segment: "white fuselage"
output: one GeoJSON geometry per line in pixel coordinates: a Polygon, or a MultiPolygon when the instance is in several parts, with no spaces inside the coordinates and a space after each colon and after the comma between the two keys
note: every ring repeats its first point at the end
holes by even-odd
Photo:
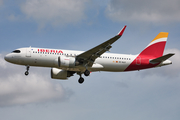
{"type": "MultiPolygon", "coordinates": [[[[21,51],[20,53],[13,52],[5,56],[5,58],[7,61],[15,64],[24,65],[34,66],[43,67],[59,68],[58,64],[57,63],[57,59],[59,56],[74,57],[84,52],[82,51],[65,50],[51,49],[39,48],[35,48],[29,47],[31,48],[23,48],[17,49],[21,51]]],[[[133,55],[117,54],[109,53],[105,53],[96,59],[92,67],[91,68],[87,68],[91,71],[110,71],[117,72],[124,71],[132,62],[137,56],[138,55],[133,55]]],[[[60,69],[62,69],[72,71],[82,71],[85,69],[83,65],[82,66],[68,67],[69,68],[60,67],[60,69]]]]}

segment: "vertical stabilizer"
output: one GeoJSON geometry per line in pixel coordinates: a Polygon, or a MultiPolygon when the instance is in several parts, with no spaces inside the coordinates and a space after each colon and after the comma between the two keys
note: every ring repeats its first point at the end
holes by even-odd
{"type": "Polygon", "coordinates": [[[168,33],[166,32],[160,32],[150,43],[140,54],[140,56],[145,56],[143,55],[147,56],[151,56],[156,58],[157,57],[161,57],[163,54],[167,39],[168,35],[168,33]]]}
{"type": "Polygon", "coordinates": [[[125,70],[126,71],[137,70],[151,68],[156,66],[161,62],[156,62],[161,60],[167,58],[171,55],[164,56],[162,57],[166,43],[168,35],[168,33],[166,32],[160,32],[150,43],[135,59],[125,70]]]}

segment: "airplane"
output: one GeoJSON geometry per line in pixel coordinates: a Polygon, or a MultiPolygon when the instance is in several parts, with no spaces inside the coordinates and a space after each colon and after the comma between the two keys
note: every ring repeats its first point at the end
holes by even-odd
{"type": "Polygon", "coordinates": [[[51,79],[60,79],[65,80],[74,75],[75,73],[80,76],[78,81],[81,85],[84,81],[82,74],[89,76],[91,72],[102,71],[115,72],[119,72],[132,71],[146,69],[150,68],[159,67],[166,65],[172,64],[173,63],[168,59],[175,54],[171,53],[164,55],[163,54],[167,39],[168,35],[168,32],[160,32],[149,44],[142,52],[136,55],[119,54],[111,53],[104,53],[112,48],[112,44],[120,38],[123,34],[127,26],[124,26],[117,35],[97,46],[89,50],[85,51],[78,51],[70,50],[56,49],[40,48],[30,47],[20,48],[13,51],[5,56],[4,59],[8,62],[15,64],[21,65],[25,65],[26,67],[25,75],[27,76],[29,74],[29,70],[30,66],[45,67],[51,67],[51,79]]]}

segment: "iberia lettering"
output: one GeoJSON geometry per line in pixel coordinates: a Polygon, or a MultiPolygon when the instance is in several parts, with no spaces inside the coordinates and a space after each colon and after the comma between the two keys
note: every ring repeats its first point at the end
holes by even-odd
{"type": "Polygon", "coordinates": [[[42,52],[53,53],[64,53],[60,50],[56,50],[44,49],[38,49],[38,52],[42,52]]]}

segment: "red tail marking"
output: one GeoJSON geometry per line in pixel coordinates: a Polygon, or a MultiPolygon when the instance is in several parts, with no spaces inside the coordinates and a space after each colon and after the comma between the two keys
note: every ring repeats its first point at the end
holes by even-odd
{"type": "Polygon", "coordinates": [[[151,59],[154,59],[162,56],[163,54],[164,49],[165,47],[166,41],[161,41],[163,42],[158,42],[149,46],[142,51],[136,58],[125,70],[125,71],[138,70],[142,69],[151,68],[156,66],[161,63],[153,64],[149,63],[150,58],[151,59]]]}
{"type": "Polygon", "coordinates": [[[156,57],[154,58],[161,57],[163,54],[166,42],[164,40],[163,42],[159,42],[149,46],[143,50],[140,54],[142,57],[142,55],[151,56],[156,57]]]}

